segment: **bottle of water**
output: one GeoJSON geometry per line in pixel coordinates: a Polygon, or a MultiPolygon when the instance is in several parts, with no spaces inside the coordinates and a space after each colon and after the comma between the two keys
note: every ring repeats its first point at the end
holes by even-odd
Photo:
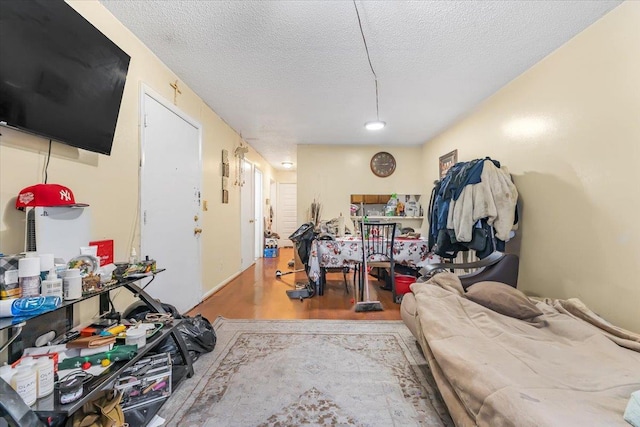
{"type": "Polygon", "coordinates": [[[9,300],[0,300],[0,317],[22,317],[31,316],[53,310],[59,307],[63,300],[58,296],[34,296],[32,297],[20,298],[9,300]]]}

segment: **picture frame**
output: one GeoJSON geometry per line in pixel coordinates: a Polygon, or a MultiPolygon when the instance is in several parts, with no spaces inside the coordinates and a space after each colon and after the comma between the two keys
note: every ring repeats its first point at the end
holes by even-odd
{"type": "Polygon", "coordinates": [[[229,198],[228,183],[230,172],[230,166],[229,159],[228,150],[224,149],[222,151],[222,163],[221,167],[222,177],[222,204],[229,204],[229,198]]]}
{"type": "Polygon", "coordinates": [[[443,179],[446,175],[448,171],[458,160],[458,156],[457,149],[456,149],[444,155],[439,157],[439,179],[443,179]]]}
{"type": "Polygon", "coordinates": [[[225,177],[229,177],[230,169],[230,165],[229,161],[228,152],[225,148],[222,151],[222,176],[225,177]]]}

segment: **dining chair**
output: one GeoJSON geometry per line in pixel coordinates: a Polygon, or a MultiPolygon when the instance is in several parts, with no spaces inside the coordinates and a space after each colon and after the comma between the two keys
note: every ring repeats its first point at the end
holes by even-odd
{"type": "MultiPolygon", "coordinates": [[[[343,276],[343,281],[345,286],[345,290],[348,295],[349,293],[349,287],[348,283],[347,276],[350,270],[350,266],[334,267],[321,267],[321,271],[320,284],[319,295],[324,295],[324,288],[326,284],[326,272],[342,272],[343,276]]],[[[329,240],[336,241],[335,236],[328,233],[322,233],[316,237],[319,240],[329,240]]]]}
{"type": "MultiPolygon", "coordinates": [[[[376,268],[383,268],[388,270],[391,284],[391,288],[393,299],[395,303],[400,303],[402,298],[396,294],[395,279],[394,245],[397,223],[367,223],[363,222],[361,225],[361,235],[363,251],[363,261],[360,268],[364,270],[365,260],[367,267],[376,268]]],[[[362,300],[363,294],[364,275],[369,273],[363,270],[359,280],[360,288],[360,296],[362,300]]]]}

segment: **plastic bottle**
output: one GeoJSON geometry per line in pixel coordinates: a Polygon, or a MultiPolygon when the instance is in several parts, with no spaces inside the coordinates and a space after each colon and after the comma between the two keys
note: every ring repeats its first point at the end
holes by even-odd
{"type": "Polygon", "coordinates": [[[339,237],[343,237],[345,234],[345,218],[343,217],[341,211],[338,220],[338,235],[339,237]]]}
{"type": "Polygon", "coordinates": [[[54,390],[54,360],[48,357],[39,357],[35,363],[35,367],[37,371],[37,397],[40,398],[50,395],[54,390]]]}
{"type": "Polygon", "coordinates": [[[46,280],[47,273],[54,267],[54,254],[39,254],[38,257],[40,260],[40,276],[41,280],[46,280]]]}
{"type": "Polygon", "coordinates": [[[21,290],[21,296],[23,297],[36,296],[40,294],[40,259],[37,257],[32,257],[28,258],[23,258],[19,259],[18,278],[19,286],[21,290]]]}
{"type": "Polygon", "coordinates": [[[397,196],[394,192],[386,205],[385,210],[385,216],[392,216],[396,215],[396,209],[398,202],[397,196]]]}
{"type": "Polygon", "coordinates": [[[138,260],[136,251],[134,247],[132,247],[130,256],[129,263],[130,264],[132,265],[137,264],[138,260]]]}
{"type": "Polygon", "coordinates": [[[11,384],[11,379],[15,372],[15,370],[11,367],[13,366],[7,365],[6,363],[2,366],[0,366],[0,378],[2,378],[7,384],[11,384]]]}
{"type": "Polygon", "coordinates": [[[55,267],[52,267],[49,271],[48,275],[46,276],[46,280],[42,281],[41,286],[41,294],[44,296],[57,296],[61,298],[63,297],[63,280],[57,276],[55,267]]]}
{"type": "Polygon", "coordinates": [[[15,390],[25,403],[26,405],[31,406],[36,402],[37,396],[37,376],[35,371],[32,366],[22,365],[17,368],[16,372],[11,379],[11,387],[15,390]]]}
{"type": "Polygon", "coordinates": [[[63,286],[64,300],[73,300],[78,299],[82,297],[82,278],[80,275],[80,269],[75,268],[66,270],[63,281],[63,286]]]}
{"type": "Polygon", "coordinates": [[[9,300],[0,300],[0,317],[29,316],[42,313],[56,309],[62,304],[62,298],[55,296],[39,296],[35,297],[20,298],[9,300]]]}

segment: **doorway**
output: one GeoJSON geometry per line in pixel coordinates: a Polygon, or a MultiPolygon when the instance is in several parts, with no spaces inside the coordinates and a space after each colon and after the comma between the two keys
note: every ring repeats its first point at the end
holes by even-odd
{"type": "Polygon", "coordinates": [[[263,256],[264,233],[265,221],[263,205],[263,173],[256,167],[254,167],[254,205],[256,222],[255,220],[255,247],[254,258],[256,259],[263,256]]]}
{"type": "Polygon", "coordinates": [[[147,290],[153,297],[173,305],[182,313],[197,305],[202,298],[200,236],[199,219],[201,215],[200,200],[201,176],[201,126],[182,112],[148,88],[143,86],[141,108],[141,150],[140,209],[141,257],[148,256],[156,261],[158,267],[167,270],[157,275],[147,290]]]}
{"type": "Polygon", "coordinates": [[[244,184],[240,187],[241,197],[241,270],[242,272],[255,263],[256,258],[255,253],[255,227],[256,217],[255,212],[254,179],[253,164],[245,159],[241,160],[243,170],[241,172],[241,182],[244,184]]]}
{"type": "Polygon", "coordinates": [[[297,221],[297,183],[278,183],[277,212],[277,227],[276,231],[280,237],[278,244],[279,247],[293,246],[293,242],[288,237],[299,228],[297,221]]]}

